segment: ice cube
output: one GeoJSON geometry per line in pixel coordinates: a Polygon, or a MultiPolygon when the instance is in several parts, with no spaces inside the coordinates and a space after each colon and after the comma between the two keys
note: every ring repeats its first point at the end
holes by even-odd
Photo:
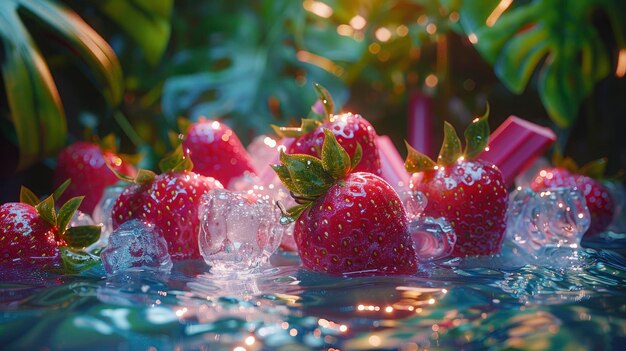
{"type": "Polygon", "coordinates": [[[413,245],[419,261],[438,259],[448,257],[453,251],[456,240],[456,235],[450,224],[443,218],[435,218],[424,216],[417,216],[409,222],[409,232],[413,240],[413,245]]]}
{"type": "Polygon", "coordinates": [[[615,211],[614,217],[609,229],[616,232],[622,232],[626,231],[626,213],[625,209],[626,201],[626,190],[622,182],[614,180],[605,180],[601,183],[606,187],[614,201],[615,211]]]}
{"type": "Polygon", "coordinates": [[[528,187],[532,183],[539,172],[541,170],[551,167],[550,162],[545,158],[541,157],[534,161],[530,167],[518,175],[517,175],[515,179],[515,183],[516,187],[528,187]]]}
{"type": "Polygon", "coordinates": [[[269,257],[278,247],[284,230],[279,221],[280,215],[270,197],[253,191],[243,192],[234,192],[222,189],[214,189],[203,197],[199,212],[200,220],[200,231],[198,240],[200,251],[206,263],[212,266],[212,272],[251,272],[267,261],[269,257]]]}
{"type": "Polygon", "coordinates": [[[423,212],[427,205],[428,201],[425,195],[418,191],[408,190],[404,190],[399,193],[400,198],[403,203],[407,213],[408,219],[412,220],[420,216],[423,212]]]}
{"type": "Polygon", "coordinates": [[[101,198],[95,208],[92,214],[94,222],[102,225],[102,233],[100,239],[95,245],[99,247],[106,247],[108,242],[109,236],[112,231],[112,223],[111,214],[116,200],[126,187],[127,183],[119,182],[105,189],[101,198]]]}
{"type": "Polygon", "coordinates": [[[538,259],[548,248],[561,248],[578,249],[583,235],[590,225],[590,215],[583,196],[579,189],[572,187],[558,187],[535,192],[525,187],[519,187],[510,195],[507,216],[506,238],[524,250],[532,256],[538,259]]]}
{"type": "Polygon", "coordinates": [[[147,271],[162,273],[169,273],[173,265],[168,249],[167,243],[158,229],[153,224],[134,219],[126,222],[110,234],[108,246],[101,253],[101,257],[105,271],[110,276],[120,273],[128,272],[147,271]]]}
{"type": "Polygon", "coordinates": [[[96,224],[92,217],[85,213],[80,211],[81,210],[77,210],[74,214],[69,224],[70,227],[75,227],[79,226],[92,225],[96,224]]]}

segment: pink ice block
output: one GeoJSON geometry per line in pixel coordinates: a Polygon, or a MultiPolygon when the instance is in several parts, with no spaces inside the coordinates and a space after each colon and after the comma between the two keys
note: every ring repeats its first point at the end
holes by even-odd
{"type": "Polygon", "coordinates": [[[384,135],[378,136],[377,143],[381,161],[382,174],[382,178],[386,180],[391,185],[396,189],[400,186],[407,186],[409,179],[409,175],[404,166],[404,161],[398,151],[389,137],[384,135]]]}
{"type": "Polygon", "coordinates": [[[489,139],[488,148],[479,157],[479,158],[492,163],[499,167],[507,184],[512,184],[516,176],[526,169],[556,141],[556,135],[551,129],[540,126],[515,116],[510,116],[492,133],[489,139]]]}
{"type": "Polygon", "coordinates": [[[433,154],[432,143],[432,126],[433,114],[432,99],[428,96],[420,92],[416,92],[411,96],[409,104],[408,127],[408,143],[417,150],[431,157],[436,156],[433,154]]]}
{"type": "Polygon", "coordinates": [[[275,183],[277,179],[277,175],[271,167],[272,164],[279,164],[280,149],[286,150],[289,146],[295,139],[293,138],[284,138],[276,142],[278,143],[272,148],[274,152],[269,154],[273,155],[267,159],[264,166],[258,168],[257,170],[258,174],[257,174],[262,184],[268,184],[275,183]]]}

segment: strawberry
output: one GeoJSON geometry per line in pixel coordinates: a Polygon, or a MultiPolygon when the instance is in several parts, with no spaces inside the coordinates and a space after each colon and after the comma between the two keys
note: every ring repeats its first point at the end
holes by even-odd
{"type": "Polygon", "coordinates": [[[187,155],[184,154],[180,144],[174,153],[161,161],[160,166],[163,173],[158,175],[150,171],[141,169],[134,179],[120,175],[121,178],[134,183],[123,191],[114,204],[112,212],[112,225],[114,230],[128,220],[137,218],[152,224],[161,229],[165,240],[168,244],[170,254],[173,259],[201,258],[198,247],[199,220],[198,209],[202,196],[215,188],[223,188],[222,184],[214,178],[203,176],[191,171],[193,164],[187,155]]]}
{"type": "Polygon", "coordinates": [[[377,175],[365,172],[353,172],[360,159],[362,150],[358,143],[352,161],[345,149],[341,147],[331,130],[325,129],[320,159],[309,155],[280,153],[281,164],[271,166],[299,204],[288,211],[289,218],[296,220],[294,236],[303,265],[309,269],[336,275],[349,273],[362,274],[411,274],[416,272],[417,266],[416,257],[407,228],[408,219],[404,208],[397,194],[389,184],[377,175]]]}
{"type": "Polygon", "coordinates": [[[557,187],[578,187],[584,195],[586,203],[590,213],[590,226],[585,235],[590,236],[596,235],[604,231],[612,222],[615,216],[615,201],[607,188],[599,181],[593,178],[599,178],[603,176],[606,166],[606,159],[600,159],[589,163],[581,168],[570,158],[561,158],[561,154],[557,152],[553,161],[556,167],[543,169],[538,172],[530,184],[530,188],[535,191],[548,188],[557,187]]]}
{"type": "Polygon", "coordinates": [[[412,191],[420,191],[429,200],[423,214],[434,218],[443,217],[449,221],[457,236],[457,241],[451,256],[488,255],[495,254],[500,251],[505,229],[505,217],[507,206],[507,191],[502,174],[496,166],[486,161],[475,159],[487,145],[489,130],[486,113],[483,117],[475,119],[465,132],[466,148],[464,152],[461,151],[461,143],[452,125],[446,122],[444,126],[444,143],[440,152],[437,163],[414,149],[407,142],[408,154],[405,166],[408,172],[413,173],[409,184],[412,191]]]}
{"type": "Polygon", "coordinates": [[[183,146],[188,152],[194,164],[194,172],[204,176],[213,177],[226,186],[234,179],[250,173],[255,173],[251,160],[246,150],[235,133],[227,125],[215,120],[209,120],[203,117],[193,124],[183,119],[179,120],[180,129],[186,133],[183,142],[183,146]]]}
{"type": "MultiPolygon", "coordinates": [[[[326,116],[321,120],[317,118],[306,118],[301,120],[301,127],[295,128],[273,126],[276,133],[282,137],[292,137],[296,138],[287,148],[287,154],[304,154],[319,157],[322,146],[325,139],[324,129],[331,130],[339,143],[348,153],[349,157],[354,158],[358,143],[362,149],[362,159],[353,171],[369,172],[381,176],[382,172],[381,164],[377,142],[377,135],[371,124],[360,115],[348,113],[333,115],[334,103],[328,92],[318,84],[314,85],[323,104],[326,116]]],[[[314,116],[320,117],[316,113],[314,116]]]]}
{"type": "MultiPolygon", "coordinates": [[[[0,206],[0,263],[3,267],[7,265],[28,269],[38,269],[58,266],[62,257],[68,271],[73,271],[70,260],[65,260],[70,256],[80,256],[78,252],[74,253],[96,241],[100,234],[100,226],[68,227],[72,217],[82,201],[84,197],[74,197],[64,204],[57,213],[55,209],[55,199],[59,198],[70,182],[66,181],[57,190],[54,194],[41,201],[29,189],[22,187],[20,194],[20,202],[14,202],[6,203],[0,206]]],[[[97,260],[91,260],[90,266],[97,262],[97,260]]]]}
{"type": "Polygon", "coordinates": [[[74,196],[84,196],[84,200],[80,206],[80,210],[87,213],[92,213],[102,195],[105,188],[116,183],[118,179],[114,173],[106,166],[108,162],[116,171],[126,174],[134,174],[135,170],[133,165],[128,162],[124,157],[116,154],[113,136],[111,135],[103,140],[102,145],[92,142],[76,142],[67,147],[60,152],[57,159],[57,164],[53,176],[53,182],[56,187],[66,180],[71,178],[72,182],[60,201],[65,201],[74,196]]]}

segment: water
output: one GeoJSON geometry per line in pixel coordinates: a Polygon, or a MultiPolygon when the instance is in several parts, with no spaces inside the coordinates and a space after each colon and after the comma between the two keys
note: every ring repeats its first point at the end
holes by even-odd
{"type": "Polygon", "coordinates": [[[626,338],[626,243],[622,235],[608,234],[613,236],[612,249],[601,248],[610,239],[588,243],[595,248],[581,250],[575,264],[554,268],[533,264],[507,250],[504,257],[460,259],[424,263],[421,272],[414,276],[390,277],[334,277],[303,270],[296,255],[281,253],[272,256],[271,265],[258,274],[243,275],[213,274],[202,260],[176,262],[170,275],[157,276],[139,272],[105,278],[103,270],[95,269],[82,276],[66,276],[42,271],[27,277],[18,272],[3,272],[0,293],[1,318],[0,343],[7,350],[35,349],[98,350],[161,350],[177,348],[187,350],[263,350],[323,349],[362,350],[368,349],[411,350],[423,349],[472,350],[517,348],[530,349],[621,349],[626,338]]]}

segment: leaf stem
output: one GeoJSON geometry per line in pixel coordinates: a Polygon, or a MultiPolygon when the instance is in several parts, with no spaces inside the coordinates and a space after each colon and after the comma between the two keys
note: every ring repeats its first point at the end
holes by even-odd
{"type": "Polygon", "coordinates": [[[114,118],[118,125],[134,145],[136,147],[138,147],[145,144],[145,143],[138,133],[135,130],[127,118],[123,113],[118,110],[113,115],[114,118]]]}

